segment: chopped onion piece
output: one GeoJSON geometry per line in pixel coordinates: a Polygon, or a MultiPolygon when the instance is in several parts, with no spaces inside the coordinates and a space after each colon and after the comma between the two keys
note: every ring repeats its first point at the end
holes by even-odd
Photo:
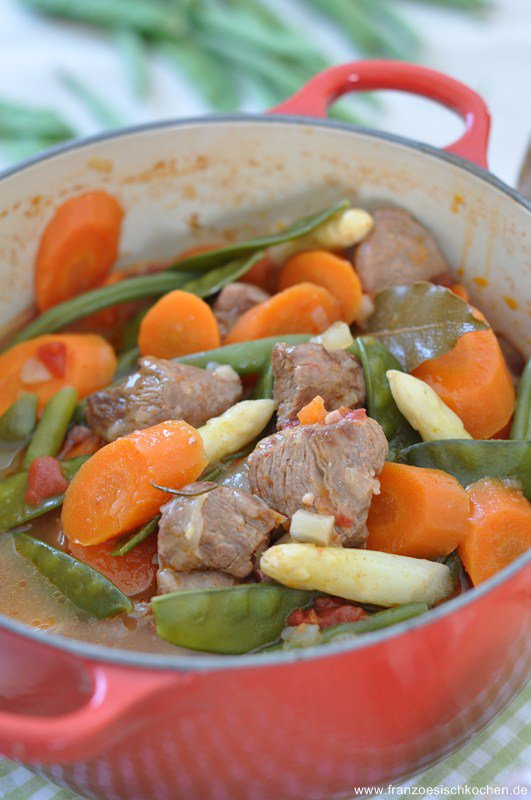
{"type": "Polygon", "coordinates": [[[294,541],[325,546],[330,544],[334,530],[334,516],[321,515],[300,509],[292,516],[290,530],[290,535],[294,541]]]}
{"type": "Polygon", "coordinates": [[[340,321],[334,323],[326,330],[318,336],[314,337],[311,341],[320,344],[328,350],[344,350],[350,347],[354,341],[349,326],[344,322],[340,321]]]}
{"type": "Polygon", "coordinates": [[[38,358],[30,358],[24,362],[20,374],[21,382],[27,384],[33,384],[47,381],[53,378],[52,374],[44,364],[38,358]]]}

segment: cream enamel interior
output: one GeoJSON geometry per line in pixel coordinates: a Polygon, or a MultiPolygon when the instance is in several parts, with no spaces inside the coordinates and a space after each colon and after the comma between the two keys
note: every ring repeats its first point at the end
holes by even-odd
{"type": "Polygon", "coordinates": [[[119,267],[142,261],[165,261],[190,244],[245,237],[294,219],[345,196],[369,209],[386,203],[404,206],[433,231],[457,277],[470,289],[474,301],[486,312],[490,322],[527,355],[531,353],[531,212],[496,184],[427,149],[418,149],[405,142],[331,124],[269,118],[239,118],[189,122],[150,127],[76,145],[5,177],[0,182],[0,333],[5,334],[31,313],[33,305],[33,265],[39,237],[54,208],[67,197],[90,188],[104,188],[116,195],[126,210],[119,267]]]}

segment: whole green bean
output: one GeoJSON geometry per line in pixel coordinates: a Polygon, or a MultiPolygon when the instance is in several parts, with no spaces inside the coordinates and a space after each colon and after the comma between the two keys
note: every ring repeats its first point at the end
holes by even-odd
{"type": "Polygon", "coordinates": [[[116,556],[124,556],[138,545],[148,538],[157,530],[160,519],[160,514],[151,520],[139,530],[133,534],[129,534],[120,540],[111,552],[111,555],[116,556]]]}
{"type": "MultiPolygon", "coordinates": [[[[53,496],[45,499],[37,506],[33,506],[26,503],[24,498],[27,487],[27,472],[21,472],[0,481],[0,533],[28,522],[61,505],[63,501],[63,494],[53,496]]],[[[65,478],[70,481],[82,464],[90,457],[88,455],[61,462],[61,469],[65,478]]]]}
{"type": "Polygon", "coordinates": [[[89,86],[72,73],[65,70],[60,70],[57,74],[60,81],[88,110],[101,125],[105,128],[112,128],[124,126],[125,122],[110,104],[105,101],[89,86]]]}
{"type": "Polygon", "coordinates": [[[326,629],[321,634],[321,643],[327,643],[345,635],[357,635],[382,629],[422,614],[429,610],[429,606],[425,603],[420,602],[402,605],[380,611],[356,622],[337,625],[326,629]]]}
{"type": "Polygon", "coordinates": [[[134,29],[130,27],[122,27],[116,33],[116,42],[121,53],[130,84],[136,96],[142,99],[146,97],[149,86],[149,76],[147,56],[143,40],[140,34],[134,29]]]}
{"type": "Polygon", "coordinates": [[[0,418],[0,442],[13,443],[24,441],[31,435],[35,428],[37,416],[37,404],[38,400],[37,395],[30,393],[23,393],[3,414],[0,418]]]}
{"type": "Polygon", "coordinates": [[[39,571],[73,603],[81,610],[93,616],[104,618],[121,613],[130,613],[134,607],[132,601],[102,574],[70,555],[26,534],[18,532],[13,534],[14,545],[18,553],[32,562],[39,571]]]}
{"type": "Polygon", "coordinates": [[[159,42],[157,48],[166,59],[184,73],[186,77],[198,90],[209,104],[217,110],[227,112],[235,111],[239,104],[239,95],[238,86],[233,73],[228,67],[224,60],[192,39],[186,41],[172,42],[159,42]]]}
{"type": "Polygon", "coordinates": [[[209,363],[226,364],[232,366],[239,375],[259,374],[264,368],[270,359],[272,350],[276,343],[281,342],[292,345],[309,341],[313,337],[305,334],[294,334],[290,335],[264,338],[225,346],[207,351],[199,352],[174,359],[175,362],[205,368],[209,363]]]}
{"type": "Polygon", "coordinates": [[[42,456],[55,456],[61,448],[69,424],[75,411],[77,400],[77,391],[71,387],[63,387],[50,399],[46,405],[41,419],[25,455],[23,463],[24,468],[29,467],[33,460],[42,456]]]}
{"type": "Polygon", "coordinates": [[[315,593],[291,589],[279,584],[263,583],[243,585],[227,588],[198,591],[183,591],[153,597],[151,603],[159,637],[173,644],[190,649],[215,653],[232,654],[246,653],[274,642],[278,639],[289,615],[294,609],[308,606],[315,597],[315,593]]]}
{"type": "Polygon", "coordinates": [[[510,434],[510,439],[521,440],[531,440],[531,358],[527,364],[521,376],[518,384],[514,416],[510,434]]]}
{"type": "Polygon", "coordinates": [[[45,108],[27,106],[0,99],[0,136],[21,138],[30,138],[35,140],[58,141],[74,137],[76,132],[66,123],[59,116],[55,111],[45,108]]]}

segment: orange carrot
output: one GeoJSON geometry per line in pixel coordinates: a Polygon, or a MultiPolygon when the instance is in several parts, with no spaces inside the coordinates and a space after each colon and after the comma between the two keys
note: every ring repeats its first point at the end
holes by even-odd
{"type": "Polygon", "coordinates": [[[458,548],[458,554],[473,584],[477,585],[491,577],[508,565],[531,547],[531,503],[518,491],[505,485],[501,480],[486,479],[477,482],[468,487],[471,504],[471,514],[467,533],[458,548]]]}
{"type": "Polygon", "coordinates": [[[68,334],[64,333],[40,336],[14,346],[0,355],[0,415],[24,392],[32,392],[38,395],[39,402],[38,406],[40,412],[48,400],[63,386],[71,386],[77,389],[80,399],[112,382],[116,366],[116,356],[111,346],[102,337],[91,334],[68,334]]]}
{"type": "MultiPolygon", "coordinates": [[[[414,370],[412,374],[428,383],[448,406],[459,416],[468,432],[476,439],[488,439],[506,426],[514,410],[515,393],[512,381],[496,336],[492,330],[467,333],[460,337],[452,350],[444,355],[425,361],[414,370]]],[[[473,308],[475,316],[484,320],[482,313],[473,308]]]]}
{"type": "Polygon", "coordinates": [[[154,583],[156,568],[153,562],[157,549],[157,536],[151,536],[123,556],[112,556],[112,551],[115,546],[115,542],[107,542],[97,545],[87,547],[71,542],[68,546],[69,552],[76,558],[95,569],[106,577],[128,596],[135,596],[147,591],[154,583]]]}
{"type": "Polygon", "coordinates": [[[69,541],[86,546],[99,544],[142,525],[158,513],[160,506],[172,497],[154,487],[153,483],[176,489],[194,481],[205,468],[207,461],[201,437],[194,428],[183,421],[172,420],[134,433],[106,445],[81,466],[67,489],[62,510],[62,521],[64,532],[69,541]]]}
{"type": "Polygon", "coordinates": [[[266,256],[252,266],[250,270],[238,280],[255,285],[256,285],[272,294],[276,292],[278,288],[277,283],[280,266],[274,263],[266,256]]]}
{"type": "Polygon", "coordinates": [[[324,250],[317,250],[298,253],[290,258],[283,268],[279,278],[278,289],[282,290],[303,282],[310,282],[325,288],[340,301],[342,311],[342,319],[349,324],[355,320],[360,309],[362,298],[362,287],[357,274],[349,261],[324,250]]]}
{"type": "Polygon", "coordinates": [[[297,415],[299,421],[302,425],[320,423],[318,424],[323,424],[328,413],[325,407],[324,401],[321,396],[318,395],[299,411],[297,415]]]}
{"type": "Polygon", "coordinates": [[[380,476],[380,494],[373,497],[367,522],[369,533],[367,548],[406,556],[433,559],[445,556],[452,552],[467,533],[470,503],[466,492],[454,477],[440,470],[415,467],[387,461],[380,476]]]}
{"type": "Polygon", "coordinates": [[[138,343],[141,354],[164,358],[172,358],[200,351],[212,349],[220,346],[220,336],[217,321],[209,305],[196,295],[176,289],[162,297],[147,313],[141,322],[138,343]]]}
{"type": "Polygon", "coordinates": [[[463,300],[467,303],[470,303],[470,296],[468,291],[465,286],[459,283],[454,283],[448,287],[452,292],[463,300]]]}
{"type": "Polygon", "coordinates": [[[36,260],[35,286],[38,309],[43,311],[78,294],[101,284],[117,257],[123,211],[116,199],[104,191],[91,191],[71,198],[57,208],[54,215],[47,225],[42,236],[36,260]]]}
{"type": "Polygon", "coordinates": [[[241,316],[229,333],[225,341],[226,344],[292,333],[320,334],[333,323],[341,319],[341,307],[339,302],[328,290],[311,283],[301,283],[276,294],[268,300],[254,307],[241,316]]]}

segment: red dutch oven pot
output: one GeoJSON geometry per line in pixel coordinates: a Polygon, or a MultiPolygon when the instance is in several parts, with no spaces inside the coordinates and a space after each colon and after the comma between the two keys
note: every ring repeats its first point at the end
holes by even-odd
{"type": "MultiPolygon", "coordinates": [[[[320,800],[352,796],[354,788],[402,780],[455,750],[494,718],[519,692],[529,675],[529,557],[523,557],[478,589],[447,602],[427,615],[370,636],[321,650],[240,657],[168,656],[114,650],[35,632],[9,618],[0,620],[0,751],[86,797],[124,800],[320,800]]],[[[172,257],[176,241],[208,239],[217,226],[246,234],[285,215],[294,218],[347,194],[361,206],[394,203],[406,207],[434,231],[448,259],[492,323],[528,355],[531,348],[531,206],[485,170],[489,117],[485,104],[473,91],[444,75],[409,64],[375,61],[330,68],[268,116],[237,116],[154,124],[109,134],[57,149],[0,176],[4,213],[0,215],[1,274],[0,324],[6,332],[32,305],[32,263],[40,233],[55,204],[74,192],[100,185],[116,193],[127,210],[123,249],[125,262],[142,254],[153,259],[172,257]],[[424,95],[456,111],[465,120],[465,134],[445,152],[401,138],[320,119],[337,97],[352,90],[394,89],[424,95]]]]}

